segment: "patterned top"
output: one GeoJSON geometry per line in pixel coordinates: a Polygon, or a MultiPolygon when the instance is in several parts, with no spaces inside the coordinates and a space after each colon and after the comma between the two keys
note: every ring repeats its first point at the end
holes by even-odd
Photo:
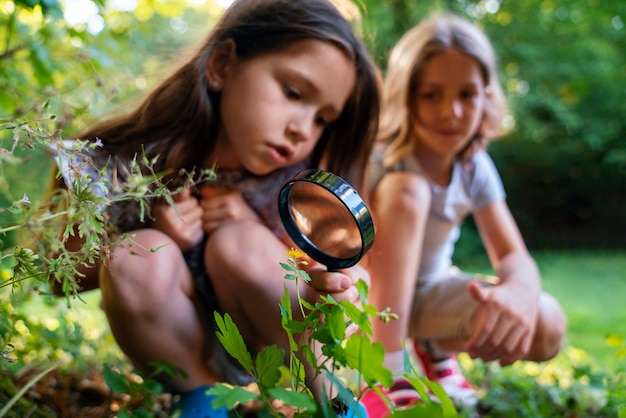
{"type": "MultiPolygon", "coordinates": [[[[68,186],[79,177],[86,179],[91,185],[91,190],[96,196],[111,197],[122,192],[115,187],[125,182],[131,172],[131,162],[111,155],[97,146],[85,148],[73,141],[63,141],[63,150],[59,151],[55,145],[51,147],[56,156],[56,160],[65,181],[68,186]]],[[[216,169],[216,178],[204,184],[212,186],[240,191],[244,199],[276,236],[282,237],[286,234],[278,213],[278,194],[283,185],[293,178],[301,171],[309,167],[306,160],[297,164],[277,170],[265,176],[257,176],[244,169],[216,169]]],[[[109,205],[98,209],[106,211],[112,227],[120,233],[151,226],[153,221],[147,215],[142,222],[140,203],[137,199],[116,200],[109,205]]],[[[145,213],[149,213],[155,201],[151,200],[145,213]]]]}

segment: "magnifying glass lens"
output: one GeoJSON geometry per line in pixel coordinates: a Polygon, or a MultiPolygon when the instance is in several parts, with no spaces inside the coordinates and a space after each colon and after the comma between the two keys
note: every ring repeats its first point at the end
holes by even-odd
{"type": "Polygon", "coordinates": [[[362,239],[358,224],[350,212],[341,204],[337,204],[337,196],[326,189],[316,184],[302,181],[293,184],[288,197],[289,206],[292,218],[298,229],[315,247],[332,257],[340,259],[347,259],[358,256],[362,249],[362,239]]]}
{"type": "Polygon", "coordinates": [[[328,171],[316,169],[309,169],[301,172],[281,188],[278,199],[278,207],[280,216],[286,231],[297,246],[314,260],[325,265],[330,272],[354,266],[371,247],[374,239],[374,227],[371,216],[364,202],[353,187],[338,176],[328,171]]]}

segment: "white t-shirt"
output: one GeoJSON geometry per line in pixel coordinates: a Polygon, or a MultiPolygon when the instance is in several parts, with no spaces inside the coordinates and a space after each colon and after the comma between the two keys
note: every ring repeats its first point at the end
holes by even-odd
{"type": "MultiPolygon", "coordinates": [[[[447,187],[442,187],[429,181],[431,192],[431,207],[426,227],[419,272],[419,277],[421,282],[435,280],[445,274],[452,265],[452,257],[455,245],[460,237],[460,226],[467,216],[478,209],[491,203],[504,200],[505,194],[501,179],[491,158],[485,151],[479,151],[472,156],[469,161],[463,164],[457,160],[454,164],[451,182],[447,187]]],[[[385,171],[410,171],[425,176],[418,162],[411,154],[397,164],[385,171]]],[[[380,153],[376,153],[370,163],[370,177],[374,185],[381,177],[382,158],[380,153]]]]}

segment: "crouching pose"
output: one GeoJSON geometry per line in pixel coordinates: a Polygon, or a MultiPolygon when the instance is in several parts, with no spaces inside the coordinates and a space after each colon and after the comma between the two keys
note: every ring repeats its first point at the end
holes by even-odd
{"type": "MultiPolygon", "coordinates": [[[[555,299],[542,291],[540,273],[526,246],[508,207],[500,177],[486,150],[487,142],[499,136],[505,110],[504,98],[497,76],[494,51],[486,35],[467,21],[455,16],[437,14],[417,25],[401,39],[391,53],[384,85],[379,135],[380,143],[370,162],[371,202],[377,236],[368,260],[372,283],[369,301],[381,308],[388,307],[400,317],[388,324],[375,323],[374,335],[386,348],[386,365],[399,376],[403,371],[405,339],[410,338],[412,347],[429,378],[441,384],[451,398],[467,405],[476,404],[476,394],[459,370],[454,353],[467,352],[472,357],[507,365],[519,360],[544,361],[559,353],[566,326],[564,313],[555,299]],[[452,257],[462,222],[472,215],[497,276],[488,277],[466,273],[453,266],[452,257]]],[[[398,406],[420,401],[417,393],[407,389],[399,377],[387,393],[398,406]]],[[[385,416],[387,408],[373,392],[367,392],[363,400],[371,417],[385,416]]]]}

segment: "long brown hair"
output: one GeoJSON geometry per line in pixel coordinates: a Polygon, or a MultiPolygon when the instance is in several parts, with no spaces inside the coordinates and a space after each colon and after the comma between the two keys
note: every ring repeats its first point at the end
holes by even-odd
{"type": "Polygon", "coordinates": [[[350,24],[328,0],[237,0],[228,8],[194,56],[157,87],[137,108],[129,113],[103,122],[83,132],[79,138],[92,140],[99,137],[104,145],[103,151],[124,158],[131,158],[143,149],[149,158],[159,155],[155,169],[161,171],[168,169],[174,174],[183,169],[190,170],[199,166],[215,147],[219,123],[219,93],[209,89],[206,73],[207,61],[217,46],[228,39],[234,40],[239,60],[247,60],[269,52],[279,50],[296,41],[310,39],[330,42],[341,49],[355,64],[357,75],[356,85],[339,119],[327,127],[311,155],[312,166],[317,166],[322,160],[327,168],[359,187],[362,183],[362,178],[377,128],[379,107],[378,86],[376,80],[376,69],[363,43],[355,34],[350,24]]]}
{"type": "Polygon", "coordinates": [[[384,164],[389,167],[413,151],[416,138],[412,126],[413,112],[417,98],[416,91],[423,67],[430,58],[443,51],[453,48],[473,58],[481,67],[484,85],[491,90],[488,95],[482,122],[476,134],[461,152],[461,158],[467,157],[477,150],[485,148],[487,142],[501,134],[503,118],[506,112],[506,102],[497,76],[495,52],[487,36],[477,27],[468,21],[455,15],[436,13],[417,25],[402,37],[391,52],[383,89],[383,100],[379,134],[379,140],[391,142],[385,151],[384,164]]]}

